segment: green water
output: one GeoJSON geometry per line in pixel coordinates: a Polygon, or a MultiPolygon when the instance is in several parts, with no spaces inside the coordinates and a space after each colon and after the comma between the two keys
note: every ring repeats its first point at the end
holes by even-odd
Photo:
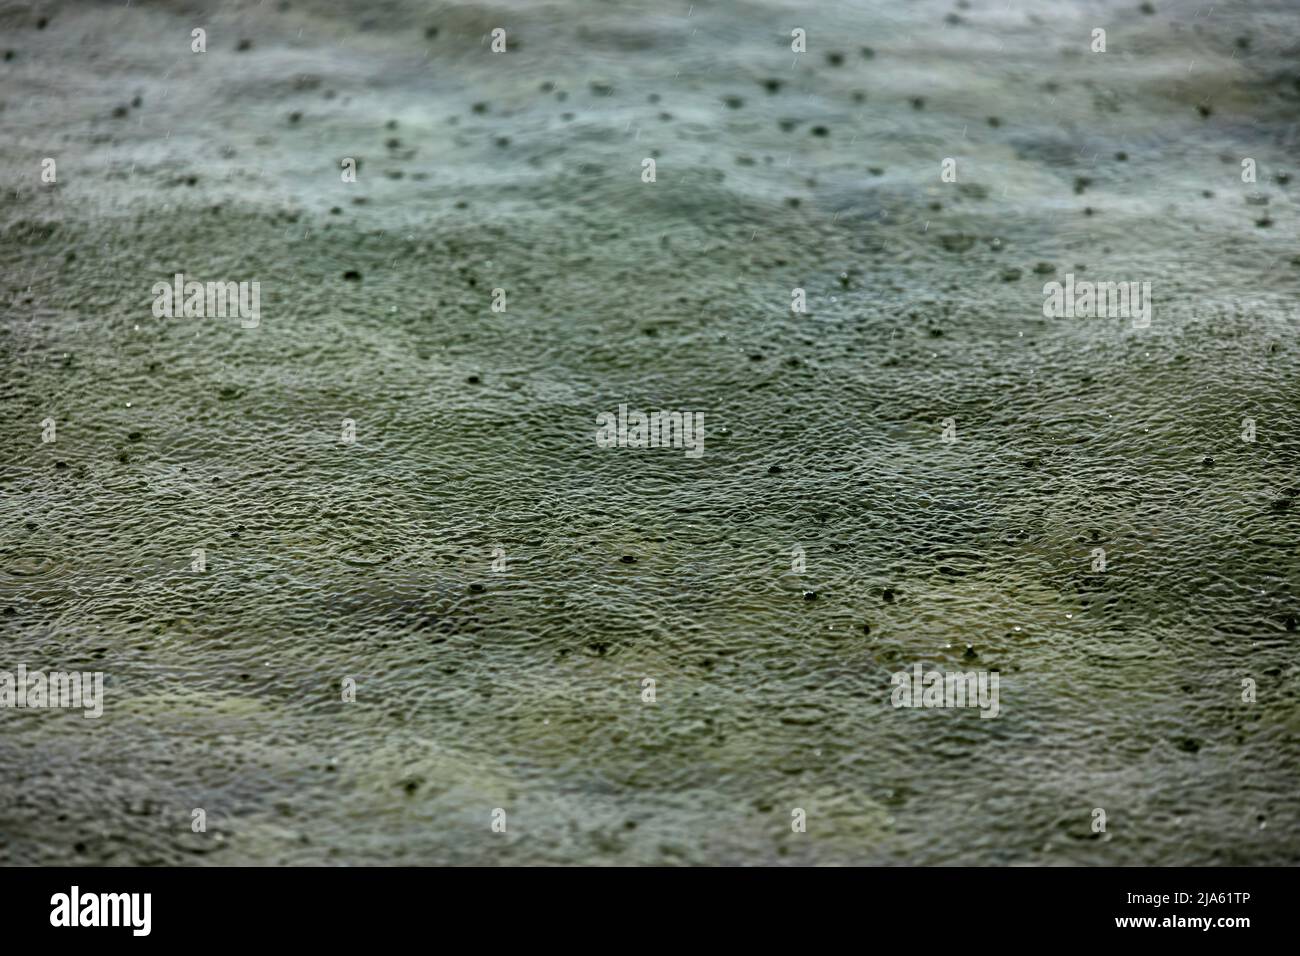
{"type": "Polygon", "coordinates": [[[1282,864],[1300,859],[1298,411],[1296,149],[1296,8],[1052,4],[790,4],[371,5],[349,12],[296,0],[291,6],[221,7],[201,22],[182,4],[64,7],[39,31],[25,7],[6,5],[0,70],[2,459],[0,507],[0,668],[103,670],[105,713],[0,709],[0,861],[11,864],[538,863],[1282,864]],[[890,676],[914,665],[1000,673],[1000,713],[893,708],[890,676]],[[1067,275],[1153,284],[1150,329],[1121,318],[1044,319],[1042,284],[1067,275]],[[151,286],[174,275],[261,283],[261,322],[153,317],[151,286]],[[705,452],[597,447],[597,416],[620,406],[705,413],[705,452]],[[362,159],[357,183],[340,181],[341,157],[362,159]],[[505,26],[509,52],[492,55],[486,35],[505,26]],[[1108,26],[1108,52],[1088,52],[1095,25],[1108,26]],[[207,27],[208,53],[190,53],[190,29],[207,27]],[[39,181],[44,156],[57,158],[58,184],[39,181]],[[791,28],[807,30],[808,52],[790,52],[791,28]],[[806,289],[808,313],[791,313],[791,289],[806,289]],[[1241,182],[1241,158],[1257,160],[1258,182],[1241,182]],[[940,181],[943,158],[957,159],[958,182],[940,181]]]}

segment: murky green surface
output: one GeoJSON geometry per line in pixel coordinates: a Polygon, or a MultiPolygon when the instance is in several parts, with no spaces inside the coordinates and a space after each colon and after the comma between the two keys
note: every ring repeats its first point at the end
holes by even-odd
{"type": "Polygon", "coordinates": [[[185,4],[66,7],[41,31],[25,7],[1,5],[0,117],[3,411],[0,553],[0,668],[104,670],[105,715],[0,709],[0,859],[7,863],[557,863],[1282,864],[1300,858],[1298,345],[1295,174],[1298,12],[1282,3],[1229,7],[1008,4],[521,4],[451,7],[381,2],[348,13],[300,0],[195,15],[185,4]],[[893,709],[889,676],[914,664],[1001,673],[1001,713],[893,709]],[[1122,319],[1043,319],[1042,284],[1070,273],[1096,280],[1152,282],[1155,307],[1149,330],[1122,319]],[[596,447],[595,417],[618,406],[705,412],[705,454],[596,447]],[[151,286],[180,270],[199,280],[260,280],[262,321],[153,318],[151,286]],[[362,159],[358,183],[339,182],[343,156],[362,159]],[[511,52],[490,54],[487,33],[505,26],[511,52]],[[1092,27],[1108,28],[1108,53],[1087,51],[1092,27]],[[57,158],[58,186],[39,183],[44,156],[57,158]],[[193,27],[208,29],[208,53],[188,51],[193,27]],[[790,313],[792,288],[807,289],[808,315],[790,313]],[[807,30],[808,53],[790,53],[791,28],[807,30]],[[958,183],[939,182],[943,158],[957,159],[958,183]],[[1257,160],[1258,183],[1241,183],[1241,158],[1257,160]],[[356,420],[356,444],[340,443],[341,419],[356,420]],[[491,311],[491,289],[507,289],[507,312],[491,311]]]}

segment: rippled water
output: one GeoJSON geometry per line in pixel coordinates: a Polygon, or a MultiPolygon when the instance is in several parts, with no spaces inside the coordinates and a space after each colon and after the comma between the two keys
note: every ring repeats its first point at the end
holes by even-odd
{"type": "Polygon", "coordinates": [[[39,29],[25,5],[1,5],[0,135],[4,470],[0,508],[0,668],[104,670],[106,714],[0,709],[0,860],[10,863],[1293,863],[1300,859],[1297,351],[1296,9],[1283,2],[1219,5],[951,3],[429,5],[384,1],[353,10],[299,1],[251,6],[72,4],[39,29]],[[889,676],[913,665],[1000,672],[1002,713],[894,709],[889,676]],[[705,412],[705,454],[596,447],[595,418],[619,405],[705,412]],[[153,318],[151,285],[180,271],[200,280],[260,280],[262,322],[153,318]],[[1116,319],[1044,319],[1042,284],[1070,273],[1098,280],[1152,282],[1151,328],[1116,319]],[[358,183],[339,181],[343,156],[362,159],[358,183]],[[1092,27],[1108,28],[1108,53],[1088,52],[1092,27]],[[510,52],[492,55],[487,34],[506,27],[510,52]],[[58,185],[39,182],[44,156],[57,158],[58,185]],[[193,27],[208,30],[208,53],[189,52],[193,27]],[[794,287],[807,289],[808,314],[789,311],[794,287]],[[957,159],[958,183],[939,181],[944,157],[957,159]],[[1257,160],[1258,183],[1241,182],[1241,158],[1257,160]],[[807,30],[808,52],[790,52],[793,27],[807,30]],[[356,444],[340,442],[341,419],[356,420],[356,444]]]}

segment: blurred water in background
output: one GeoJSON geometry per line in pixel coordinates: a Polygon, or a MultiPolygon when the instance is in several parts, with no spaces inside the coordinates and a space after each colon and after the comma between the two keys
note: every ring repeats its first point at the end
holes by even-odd
{"type": "Polygon", "coordinates": [[[0,859],[7,863],[680,863],[1279,864],[1298,860],[1297,554],[1296,133],[1300,10],[1284,2],[1235,5],[1023,2],[335,4],[60,4],[40,30],[26,5],[0,4],[0,93],[3,494],[0,498],[0,667],[105,670],[106,714],[0,710],[0,859]],[[1001,673],[1001,714],[893,709],[889,676],[914,664],[1001,673]],[[596,416],[621,404],[706,413],[705,454],[596,447],[596,416]],[[1099,281],[1151,281],[1155,306],[1149,330],[1120,319],[1044,319],[1042,284],[1069,273],[1099,281]],[[151,287],[180,271],[200,280],[260,280],[262,321],[153,318],[151,287]],[[44,156],[58,158],[58,186],[39,183],[44,156]],[[340,182],[341,158],[360,159],[358,182],[340,182]],[[807,289],[808,315],[790,313],[793,288],[807,289]],[[340,419],[355,419],[357,444],[339,443],[340,419]],[[489,51],[495,27],[507,29],[508,54],[489,51]],[[1107,53],[1087,49],[1096,26],[1107,28],[1107,53]],[[207,29],[208,53],[189,52],[196,26],[207,29]],[[58,420],[58,442],[40,444],[45,417],[58,420]],[[1258,161],[1258,183],[1241,182],[1242,158],[1258,161]],[[807,810],[807,833],[791,833],[791,809],[807,810]],[[340,703],[342,678],[357,680],[356,703],[340,703]],[[190,831],[194,807],[208,812],[208,833],[190,831]],[[793,28],[807,30],[807,53],[790,52],[793,28]],[[192,548],[206,548],[207,571],[190,572],[192,548]]]}

